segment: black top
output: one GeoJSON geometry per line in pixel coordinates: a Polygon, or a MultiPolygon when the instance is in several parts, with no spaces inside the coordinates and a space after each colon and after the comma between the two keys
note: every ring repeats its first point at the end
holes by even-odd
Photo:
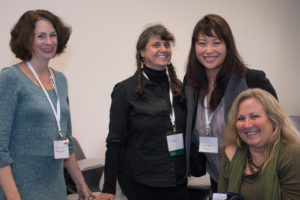
{"type": "MultiPolygon", "coordinates": [[[[184,81],[185,96],[187,103],[187,107],[186,140],[186,153],[187,161],[186,159],[187,169],[187,174],[194,176],[203,176],[206,172],[206,163],[204,154],[198,152],[198,146],[192,145],[192,130],[194,130],[195,125],[196,121],[198,101],[199,94],[197,90],[188,85],[187,86],[187,81],[185,76],[184,81]]],[[[256,70],[247,68],[246,71],[246,75],[245,80],[240,81],[246,81],[246,88],[244,89],[251,88],[259,88],[264,90],[268,92],[277,98],[276,92],[271,83],[264,72],[260,70],[256,70]]],[[[241,91],[228,91],[231,93],[225,93],[223,97],[225,104],[225,109],[224,116],[226,120],[228,113],[235,98],[239,95],[241,91]]]]}
{"type": "MultiPolygon", "coordinates": [[[[110,111],[110,116],[109,133],[107,139],[107,148],[105,164],[105,179],[103,193],[115,193],[116,181],[118,173],[125,173],[135,181],[147,185],[157,187],[172,187],[186,182],[185,171],[185,155],[179,155],[170,157],[167,144],[167,135],[172,129],[172,124],[170,119],[171,107],[169,95],[169,85],[168,78],[165,71],[157,71],[145,67],[144,71],[149,79],[143,76],[143,87],[147,95],[146,99],[139,99],[134,96],[133,92],[136,86],[136,74],[128,79],[117,84],[112,93],[112,101],[110,111]]],[[[185,131],[186,111],[186,107],[174,99],[174,106],[177,132],[183,133],[185,131]]]]}
{"type": "Polygon", "coordinates": [[[268,78],[266,76],[265,72],[260,70],[251,69],[247,68],[246,77],[247,86],[250,88],[259,88],[264,90],[268,92],[273,95],[277,100],[278,98],[276,92],[268,78]]]}

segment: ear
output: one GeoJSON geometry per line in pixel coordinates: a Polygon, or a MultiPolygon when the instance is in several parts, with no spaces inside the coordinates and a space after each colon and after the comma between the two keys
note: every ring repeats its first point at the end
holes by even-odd
{"type": "Polygon", "coordinates": [[[145,58],[143,57],[145,57],[145,52],[146,51],[142,50],[140,52],[141,57],[145,58]]]}
{"type": "Polygon", "coordinates": [[[273,121],[271,121],[273,129],[274,132],[276,128],[276,123],[273,121]]]}

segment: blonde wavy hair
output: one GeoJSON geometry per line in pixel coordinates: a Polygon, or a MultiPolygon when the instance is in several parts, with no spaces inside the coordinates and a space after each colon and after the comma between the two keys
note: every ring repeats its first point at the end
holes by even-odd
{"type": "Polygon", "coordinates": [[[242,102],[248,99],[253,98],[259,101],[263,106],[268,117],[271,121],[274,126],[273,133],[271,137],[265,147],[265,151],[266,161],[264,167],[272,157],[272,153],[276,147],[280,140],[281,141],[286,144],[292,144],[296,143],[300,144],[300,140],[299,133],[288,117],[284,112],[279,103],[273,96],[266,91],[261,89],[256,88],[254,89],[248,89],[239,94],[239,95],[235,100],[228,115],[227,120],[223,141],[221,146],[225,149],[225,147],[232,145],[240,149],[245,144],[239,135],[238,131],[236,127],[237,117],[239,111],[239,107],[242,102]]]}

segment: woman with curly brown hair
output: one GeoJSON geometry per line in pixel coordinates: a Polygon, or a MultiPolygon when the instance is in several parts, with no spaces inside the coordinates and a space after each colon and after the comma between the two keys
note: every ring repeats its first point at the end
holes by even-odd
{"type": "Polygon", "coordinates": [[[46,10],[31,10],[24,13],[11,31],[11,37],[10,46],[12,51],[22,62],[3,69],[0,73],[0,192],[0,199],[29,200],[37,199],[52,200],[66,200],[66,190],[63,172],[64,165],[76,184],[80,199],[85,200],[93,196],[88,188],[77,164],[71,137],[71,130],[70,113],[66,78],[63,74],[48,66],[50,59],[63,52],[71,34],[71,28],[65,25],[59,17],[46,10]]]}
{"type": "Polygon", "coordinates": [[[122,190],[129,200],[167,200],[184,200],[187,198],[184,145],[184,135],[186,115],[185,100],[182,90],[182,84],[177,78],[173,65],[171,63],[171,44],[174,43],[174,36],[162,25],[154,25],[147,28],[141,33],[136,46],[137,71],[133,76],[117,84],[114,88],[112,94],[112,101],[110,111],[110,118],[109,133],[107,139],[107,148],[105,166],[105,178],[104,187],[101,195],[95,199],[103,199],[110,200],[114,199],[117,178],[122,190]]]}

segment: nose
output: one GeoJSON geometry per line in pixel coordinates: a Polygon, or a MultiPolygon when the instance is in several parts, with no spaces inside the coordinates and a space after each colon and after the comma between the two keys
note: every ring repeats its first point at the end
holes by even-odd
{"type": "Polygon", "coordinates": [[[45,39],[45,43],[48,44],[52,44],[53,41],[52,41],[51,37],[47,36],[45,39]]]}
{"type": "Polygon", "coordinates": [[[214,51],[214,49],[212,45],[210,44],[208,44],[205,49],[206,53],[210,53],[214,51]]]}
{"type": "Polygon", "coordinates": [[[166,49],[165,45],[161,45],[160,47],[160,51],[166,51],[167,47],[166,49]]]}
{"type": "Polygon", "coordinates": [[[251,128],[252,127],[252,123],[251,119],[247,119],[249,118],[245,119],[243,126],[245,128],[251,128]]]}

